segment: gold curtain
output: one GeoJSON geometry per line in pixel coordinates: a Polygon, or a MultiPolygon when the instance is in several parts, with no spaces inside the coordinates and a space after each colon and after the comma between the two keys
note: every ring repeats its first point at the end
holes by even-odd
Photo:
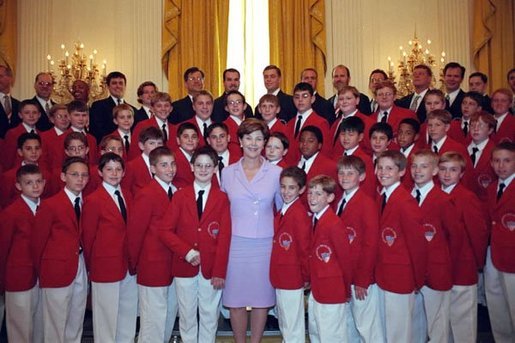
{"type": "Polygon", "coordinates": [[[304,68],[312,67],[318,71],[318,82],[317,86],[319,94],[324,95],[324,81],[326,69],[326,42],[325,19],[325,0],[269,0],[270,55],[270,62],[277,65],[282,70],[282,88],[286,93],[291,93],[296,83],[300,82],[300,73],[304,68]]]}
{"type": "Polygon", "coordinates": [[[168,78],[169,92],[174,100],[185,96],[186,92],[184,88],[183,71],[192,66],[197,66],[205,72],[205,89],[210,90],[216,98],[222,92],[222,73],[226,67],[229,0],[208,1],[204,0],[165,0],[162,39],[162,63],[163,69],[168,78]]]}
{"type": "Polygon", "coordinates": [[[507,87],[506,74],[515,64],[514,50],[515,52],[514,35],[515,6],[513,0],[475,0],[474,3],[472,44],[474,65],[477,70],[489,75],[489,93],[500,87],[507,87]]]}
{"type": "Polygon", "coordinates": [[[17,0],[0,0],[0,64],[10,66],[14,74],[16,70],[16,57],[17,43],[16,39],[17,35],[17,0]]]}

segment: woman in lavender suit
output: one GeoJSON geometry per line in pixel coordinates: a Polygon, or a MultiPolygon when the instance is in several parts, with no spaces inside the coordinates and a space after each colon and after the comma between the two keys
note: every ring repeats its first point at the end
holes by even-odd
{"type": "Polygon", "coordinates": [[[271,164],[262,157],[262,151],[269,136],[268,127],[262,121],[255,119],[246,119],[240,126],[238,130],[238,137],[243,150],[243,157],[237,162],[223,169],[222,176],[222,189],[227,193],[231,203],[232,237],[225,288],[223,294],[223,305],[230,308],[231,323],[236,343],[245,342],[247,323],[247,306],[252,307],[251,316],[251,342],[259,342],[262,336],[269,308],[275,305],[275,294],[269,278],[269,269],[271,252],[272,248],[274,208],[281,208],[282,204],[279,179],[281,168],[271,164]]]}

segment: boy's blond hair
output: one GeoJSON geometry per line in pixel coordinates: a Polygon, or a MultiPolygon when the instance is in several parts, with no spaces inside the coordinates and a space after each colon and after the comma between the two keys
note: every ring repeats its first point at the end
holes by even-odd
{"type": "Polygon", "coordinates": [[[462,172],[464,171],[466,166],[466,162],[462,155],[460,153],[453,151],[448,151],[441,155],[439,159],[439,164],[449,162],[457,162],[461,168],[462,172]]]}
{"type": "Polygon", "coordinates": [[[424,157],[428,158],[431,164],[435,167],[437,167],[439,163],[439,155],[428,149],[422,149],[412,154],[411,159],[412,163],[414,161],[416,157],[424,157]]]}
{"type": "Polygon", "coordinates": [[[310,180],[308,184],[308,188],[313,188],[319,185],[322,187],[323,191],[329,194],[334,194],[336,190],[337,185],[335,180],[331,177],[326,175],[317,175],[310,180]]]}

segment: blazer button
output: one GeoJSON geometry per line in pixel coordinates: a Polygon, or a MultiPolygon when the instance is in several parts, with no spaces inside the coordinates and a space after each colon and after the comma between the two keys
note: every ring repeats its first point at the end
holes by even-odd
{"type": "Polygon", "coordinates": [[[198,246],[198,244],[196,243],[194,243],[194,246],[198,246]]]}
{"type": "Polygon", "coordinates": [[[201,231],[203,230],[200,228],[198,228],[199,233],[201,231]]]}
{"type": "Polygon", "coordinates": [[[492,225],[496,225],[496,222],[494,221],[492,221],[492,225]]]}

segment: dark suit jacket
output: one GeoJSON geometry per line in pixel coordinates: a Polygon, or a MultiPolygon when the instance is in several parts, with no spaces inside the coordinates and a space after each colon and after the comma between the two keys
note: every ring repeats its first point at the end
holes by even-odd
{"type": "MultiPolygon", "coordinates": [[[[427,115],[426,110],[424,103],[424,101],[425,97],[421,99],[420,98],[418,108],[416,112],[417,117],[420,123],[424,123],[426,119],[427,115]]],[[[406,96],[400,99],[397,99],[395,102],[396,105],[403,108],[409,109],[414,95],[414,93],[411,93],[406,96]]]]}
{"type": "MultiPolygon", "coordinates": [[[[280,89],[277,95],[281,109],[278,115],[279,119],[285,122],[287,122],[296,116],[297,111],[293,102],[293,97],[290,95],[285,93],[280,89]]],[[[257,118],[262,119],[262,117],[257,106],[256,107],[254,113],[257,118]]]]}
{"type": "MultiPolygon", "coordinates": [[[[214,100],[213,113],[212,111],[211,119],[213,122],[220,123],[224,121],[229,117],[229,113],[225,109],[225,105],[226,93],[223,93],[221,96],[214,100]]],[[[247,106],[244,113],[245,113],[245,118],[249,118],[254,116],[251,106],[247,103],[247,106]]]]}
{"type": "MultiPolygon", "coordinates": [[[[32,99],[28,99],[30,100],[36,104],[41,114],[40,118],[36,124],[36,128],[40,131],[44,131],[48,130],[53,127],[53,124],[51,123],[45,110],[37,99],[35,95],[32,99]]],[[[56,103],[53,101],[51,101],[51,104],[53,105],[56,103]]]]}
{"type": "Polygon", "coordinates": [[[321,96],[317,93],[315,95],[315,101],[312,105],[313,110],[318,114],[324,118],[330,123],[331,123],[331,121],[334,116],[334,109],[332,103],[327,100],[321,96]]]}
{"type": "Polygon", "coordinates": [[[453,118],[460,118],[462,117],[461,108],[461,104],[465,95],[464,91],[460,89],[459,92],[451,106],[446,100],[446,110],[447,110],[451,113],[453,118]]]}
{"type": "Polygon", "coordinates": [[[10,122],[8,119],[7,115],[1,101],[0,104],[0,138],[5,138],[5,135],[8,130],[18,125],[21,121],[21,120],[18,114],[19,110],[19,100],[15,99],[16,98],[11,97],[12,114],[10,122]]]}
{"type": "Polygon", "coordinates": [[[173,108],[171,113],[169,117],[168,116],[168,121],[173,124],[179,124],[193,117],[195,113],[192,106],[192,102],[188,94],[187,96],[172,103],[173,108]]]}
{"type": "MultiPolygon", "coordinates": [[[[97,139],[97,143],[100,143],[101,139],[112,132],[117,128],[112,119],[112,111],[116,104],[110,95],[109,97],[93,102],[90,109],[90,133],[97,139]]],[[[138,110],[129,104],[133,109],[135,113],[138,110]]]]}
{"type": "MultiPolygon", "coordinates": [[[[372,113],[370,106],[370,100],[365,94],[361,93],[360,94],[360,100],[358,106],[358,111],[362,113],[362,114],[369,115],[372,113]]],[[[335,109],[333,103],[334,105],[335,97],[338,95],[333,95],[332,97],[328,99],[329,102],[333,108],[333,111],[332,116],[330,121],[329,121],[331,126],[337,118],[338,117],[336,113],[338,108],[335,109]]]]}
{"type": "Polygon", "coordinates": [[[142,121],[149,119],[149,118],[143,106],[141,108],[134,112],[134,123],[132,127],[133,130],[137,124],[142,121]]]}

